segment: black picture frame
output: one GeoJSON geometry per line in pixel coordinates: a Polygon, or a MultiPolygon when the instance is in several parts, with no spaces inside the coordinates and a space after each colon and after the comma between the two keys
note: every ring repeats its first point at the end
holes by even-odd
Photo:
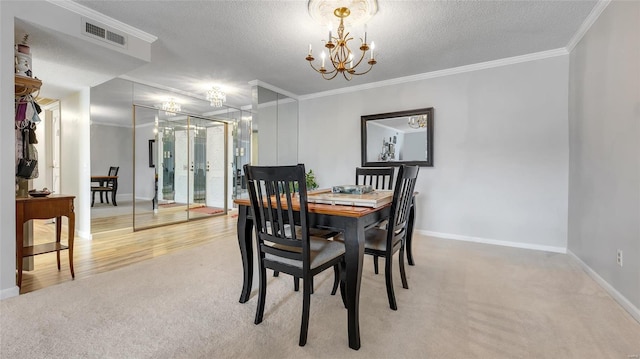
{"type": "Polygon", "coordinates": [[[149,141],[148,139],[149,153],[148,165],[150,168],[154,168],[155,166],[154,156],[155,150],[155,144],[156,140],[154,139],[150,139],[149,141]]]}
{"type": "MultiPolygon", "coordinates": [[[[376,114],[361,116],[361,165],[364,167],[379,167],[407,165],[417,165],[423,167],[433,167],[434,163],[433,158],[434,117],[434,107],[425,108],[386,113],[376,114]],[[367,125],[372,121],[378,121],[385,120],[402,119],[407,122],[412,116],[426,116],[426,126],[420,128],[424,128],[425,142],[425,159],[397,160],[392,159],[384,160],[367,158],[368,141],[372,140],[368,138],[367,129],[367,125]]],[[[389,140],[389,147],[395,147],[396,140],[395,136],[389,140]]]]}

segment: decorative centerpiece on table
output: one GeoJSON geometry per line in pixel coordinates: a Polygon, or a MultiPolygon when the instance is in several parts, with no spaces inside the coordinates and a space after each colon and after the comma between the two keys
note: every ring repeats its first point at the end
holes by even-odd
{"type": "Polygon", "coordinates": [[[313,170],[309,170],[306,174],[306,182],[307,190],[313,190],[318,188],[319,187],[316,181],[315,175],[313,172],[313,170]]]}

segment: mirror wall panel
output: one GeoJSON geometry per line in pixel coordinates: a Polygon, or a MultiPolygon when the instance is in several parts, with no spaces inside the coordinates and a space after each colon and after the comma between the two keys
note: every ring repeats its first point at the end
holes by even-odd
{"type": "Polygon", "coordinates": [[[243,177],[237,170],[245,163],[250,163],[252,139],[252,111],[227,107],[213,108],[208,101],[121,79],[115,79],[92,89],[92,175],[106,175],[109,166],[119,166],[118,206],[104,202],[96,194],[96,204],[92,211],[98,221],[103,221],[105,225],[92,225],[92,229],[108,232],[118,229],[136,230],[223,214],[226,214],[234,196],[243,194],[243,177]],[[166,102],[173,102],[180,107],[172,110],[164,108],[166,102]],[[105,212],[108,216],[104,218],[99,213],[105,212]]]}

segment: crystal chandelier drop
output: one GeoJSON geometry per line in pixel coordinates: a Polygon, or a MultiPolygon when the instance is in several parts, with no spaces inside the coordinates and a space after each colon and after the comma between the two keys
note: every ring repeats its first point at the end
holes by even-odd
{"type": "Polygon", "coordinates": [[[215,87],[210,90],[207,91],[206,99],[210,101],[210,105],[214,107],[222,107],[224,102],[226,101],[226,93],[221,90],[220,88],[216,87],[215,87]]]}
{"type": "Polygon", "coordinates": [[[175,116],[176,112],[180,112],[181,108],[180,104],[176,103],[173,98],[170,98],[170,100],[163,103],[162,106],[162,110],[166,112],[164,113],[169,116],[175,116]]]}
{"type": "Polygon", "coordinates": [[[368,73],[377,62],[374,56],[374,44],[372,41],[370,47],[367,41],[367,36],[366,31],[359,47],[360,53],[356,58],[349,47],[348,42],[353,40],[348,31],[345,35],[344,28],[344,21],[351,13],[350,9],[346,7],[339,7],[334,10],[333,14],[340,19],[338,30],[338,37],[333,37],[330,29],[328,40],[324,45],[329,51],[328,59],[330,64],[330,71],[325,66],[325,62],[327,56],[324,50],[321,54],[321,65],[318,69],[313,63],[315,59],[312,53],[312,48],[309,44],[309,50],[306,59],[314,70],[321,74],[324,79],[329,80],[335,78],[338,74],[342,74],[347,81],[350,81],[354,75],[362,75],[368,73]],[[357,67],[364,62],[370,66],[364,69],[357,67]],[[368,60],[364,58],[369,50],[369,55],[368,60]]]}
{"type": "Polygon", "coordinates": [[[408,125],[412,128],[418,129],[419,128],[423,128],[427,126],[427,115],[422,115],[418,116],[411,116],[408,122],[408,125]]]}

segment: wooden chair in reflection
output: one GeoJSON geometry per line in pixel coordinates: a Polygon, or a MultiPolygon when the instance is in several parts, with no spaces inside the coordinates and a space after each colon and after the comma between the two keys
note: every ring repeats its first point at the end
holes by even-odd
{"type": "MultiPolygon", "coordinates": [[[[303,301],[302,320],[299,341],[300,346],[306,345],[309,320],[310,297],[312,290],[312,278],[323,271],[337,265],[344,270],[344,243],[310,235],[304,165],[286,166],[262,167],[245,165],[244,170],[247,180],[251,204],[251,212],[255,226],[259,268],[259,284],[258,303],[255,320],[255,325],[263,321],[267,284],[266,268],[291,275],[297,279],[303,279],[303,301]],[[297,197],[300,205],[298,226],[295,218],[296,214],[293,208],[293,200],[297,197]],[[300,230],[290,230],[295,224],[300,230]]],[[[344,302],[344,285],[341,285],[341,293],[344,302]]]]}
{"type": "MultiPolygon", "coordinates": [[[[98,193],[100,194],[100,202],[103,203],[103,194],[107,203],[109,203],[109,193],[111,194],[112,202],[113,206],[117,206],[116,197],[117,187],[118,185],[117,178],[100,178],[96,182],[99,184],[96,186],[91,185],[92,197],[92,201],[91,205],[93,208],[95,201],[95,194],[98,193]]],[[[110,166],[107,177],[117,177],[119,169],[119,167],[110,166]]]]}

